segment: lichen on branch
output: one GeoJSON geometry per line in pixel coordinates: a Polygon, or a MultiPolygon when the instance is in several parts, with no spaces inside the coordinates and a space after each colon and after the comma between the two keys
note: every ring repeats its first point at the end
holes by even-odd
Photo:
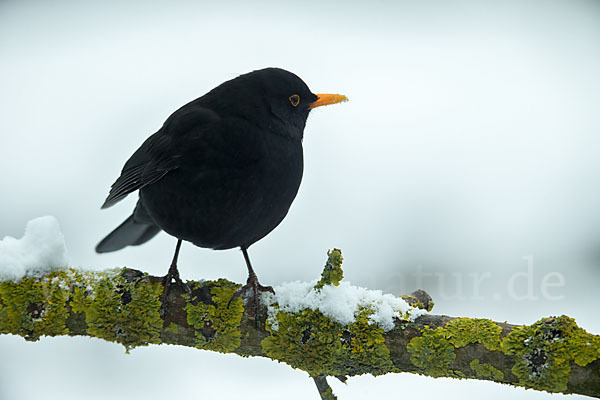
{"type": "MultiPolygon", "coordinates": [[[[544,318],[529,326],[517,326],[485,319],[457,318],[423,313],[421,309],[431,309],[433,303],[426,293],[419,291],[404,297],[413,306],[400,311],[393,309],[386,314],[394,318],[392,326],[380,323],[381,318],[373,318],[375,307],[365,303],[357,303],[352,320],[336,318],[315,306],[296,310],[277,303],[278,297],[270,298],[269,309],[262,303],[256,317],[252,296],[228,301],[240,285],[226,280],[190,282],[191,295],[176,285],[171,286],[164,317],[160,316],[162,279],[129,268],[92,272],[69,268],[52,272],[44,276],[24,278],[18,282],[0,281],[0,334],[16,334],[34,342],[42,336],[85,335],[120,343],[129,351],[138,346],[166,343],[249,356],[268,357],[305,371],[317,381],[321,396],[334,396],[327,387],[325,376],[345,377],[369,373],[374,375],[403,372],[412,372],[430,376],[481,379],[552,392],[577,393],[600,398],[600,336],[591,334],[576,325],[574,320],[566,316],[544,318]]],[[[330,251],[320,282],[305,287],[314,291],[324,291],[333,296],[344,289],[341,251],[330,251]]],[[[387,304],[398,304],[386,297],[387,304]]]]}

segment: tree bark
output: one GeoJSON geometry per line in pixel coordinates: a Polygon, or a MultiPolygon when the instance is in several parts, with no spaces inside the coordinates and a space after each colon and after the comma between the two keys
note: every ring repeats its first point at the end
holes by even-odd
{"type": "MultiPolygon", "coordinates": [[[[397,320],[394,328],[388,331],[368,321],[361,312],[354,323],[344,326],[331,320],[317,310],[304,310],[293,314],[259,305],[257,317],[251,296],[228,302],[240,285],[224,280],[188,283],[192,290],[191,298],[178,284],[171,285],[164,317],[159,314],[162,290],[161,277],[149,276],[140,271],[125,268],[117,271],[89,272],[67,269],[41,277],[25,278],[19,282],[0,282],[0,334],[17,334],[35,342],[40,336],[85,335],[121,343],[129,350],[137,346],[166,343],[249,356],[269,357],[305,371],[314,378],[322,398],[335,399],[325,380],[326,376],[344,377],[367,373],[378,375],[387,373],[410,372],[436,377],[450,377],[487,380],[551,392],[574,393],[600,398],[600,336],[587,333],[566,316],[544,318],[529,326],[520,326],[483,319],[455,318],[443,315],[426,314],[415,319],[397,320]]],[[[404,298],[415,306],[430,309],[430,297],[421,291],[404,298]]],[[[320,285],[339,283],[324,278],[331,270],[332,253],[320,285]]]]}

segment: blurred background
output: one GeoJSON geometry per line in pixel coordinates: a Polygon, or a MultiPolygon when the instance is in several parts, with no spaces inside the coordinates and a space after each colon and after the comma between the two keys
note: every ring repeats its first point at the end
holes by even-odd
{"type": "MultiPolygon", "coordinates": [[[[53,214],[61,223],[74,266],[100,269],[124,265],[158,275],[166,274],[176,240],[163,233],[143,246],[105,255],[94,254],[94,245],[130,214],[136,200],[134,195],[107,211],[99,208],[127,158],[175,109],[224,81],[254,69],[275,65],[297,73],[314,92],[343,93],[351,102],[312,111],[304,134],[305,172],[300,192],[285,221],[249,251],[263,285],[318,278],[330,247],[343,249],[345,278],[354,284],[401,295],[422,287],[436,300],[435,313],[529,324],[545,316],[567,314],[590,332],[600,334],[598,286],[600,279],[600,117],[600,3],[596,1],[442,1],[300,2],[110,1],[0,1],[0,188],[0,236],[21,237],[28,219],[53,214]]],[[[140,347],[127,356],[119,345],[88,338],[45,338],[30,344],[19,337],[1,336],[0,341],[0,399],[210,398],[317,399],[317,391],[307,374],[267,359],[249,359],[171,346],[140,347]]],[[[551,395],[496,384],[401,375],[351,377],[347,385],[331,382],[340,399],[378,398],[393,395],[456,398],[475,397],[536,399],[551,395]]],[[[178,266],[184,279],[226,278],[243,283],[247,273],[240,250],[216,252],[184,244],[178,266]]]]}

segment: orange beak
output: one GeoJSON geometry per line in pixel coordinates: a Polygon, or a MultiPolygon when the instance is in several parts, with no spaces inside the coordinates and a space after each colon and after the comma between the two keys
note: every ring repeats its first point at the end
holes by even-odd
{"type": "Polygon", "coordinates": [[[337,94],[317,94],[318,99],[314,102],[309,104],[309,109],[311,109],[322,106],[348,101],[348,99],[346,96],[337,94]]]}

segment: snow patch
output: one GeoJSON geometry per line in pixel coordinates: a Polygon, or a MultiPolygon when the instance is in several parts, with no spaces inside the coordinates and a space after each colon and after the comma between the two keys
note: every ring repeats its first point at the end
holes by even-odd
{"type": "Polygon", "coordinates": [[[369,317],[370,323],[374,323],[382,327],[386,332],[394,328],[394,318],[407,319],[413,321],[419,316],[428,313],[424,310],[412,307],[404,300],[391,294],[384,294],[379,290],[372,290],[352,285],[348,282],[341,282],[339,286],[327,285],[320,289],[315,289],[316,280],[311,282],[291,282],[275,287],[275,295],[268,293],[263,294],[263,298],[268,306],[269,320],[273,329],[278,330],[276,315],[279,311],[294,313],[307,308],[318,311],[344,326],[355,322],[355,316],[359,312],[359,308],[368,308],[373,311],[369,317]],[[273,306],[277,304],[278,308],[273,306]]]}
{"type": "Polygon", "coordinates": [[[67,267],[69,263],[67,248],[57,219],[52,216],[44,216],[32,220],[27,223],[24,236],[19,239],[7,236],[0,240],[0,281],[17,281],[26,276],[40,276],[55,270],[67,267]]]}

